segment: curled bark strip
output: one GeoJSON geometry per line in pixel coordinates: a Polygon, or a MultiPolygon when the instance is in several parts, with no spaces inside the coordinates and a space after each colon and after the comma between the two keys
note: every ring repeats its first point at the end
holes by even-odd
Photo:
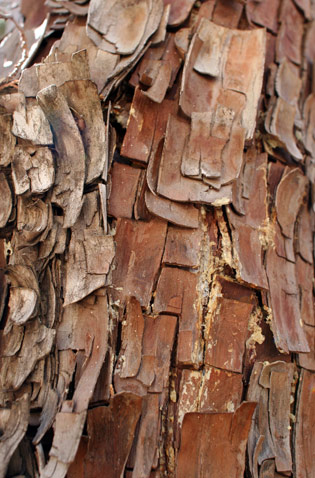
{"type": "Polygon", "coordinates": [[[38,101],[51,125],[54,133],[57,153],[58,151],[56,178],[52,201],[62,207],[64,214],[64,219],[63,228],[71,227],[76,221],[81,211],[84,181],[85,177],[85,153],[81,137],[77,126],[65,98],[55,85],[51,85],[38,93],[37,97],[38,101]]]}

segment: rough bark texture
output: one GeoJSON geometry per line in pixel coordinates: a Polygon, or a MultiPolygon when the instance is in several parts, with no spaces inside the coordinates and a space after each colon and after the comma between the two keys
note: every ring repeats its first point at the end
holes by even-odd
{"type": "Polygon", "coordinates": [[[315,0],[69,0],[21,0],[17,2],[1,1],[0,142],[0,478],[158,478],[242,478],[315,477],[315,327],[313,289],[314,284],[315,178],[315,0]]]}

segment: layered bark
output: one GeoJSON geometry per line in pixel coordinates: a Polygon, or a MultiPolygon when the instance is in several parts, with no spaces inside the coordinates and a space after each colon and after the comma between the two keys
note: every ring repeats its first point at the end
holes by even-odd
{"type": "Polygon", "coordinates": [[[314,125],[314,5],[307,1],[208,0],[196,3],[187,0],[67,1],[52,0],[37,10],[26,0],[6,18],[6,40],[0,47],[4,62],[0,92],[1,295],[0,364],[0,477],[28,476],[45,478],[152,477],[280,477],[312,478],[315,474],[314,439],[315,329],[313,290],[314,266],[314,125]]]}

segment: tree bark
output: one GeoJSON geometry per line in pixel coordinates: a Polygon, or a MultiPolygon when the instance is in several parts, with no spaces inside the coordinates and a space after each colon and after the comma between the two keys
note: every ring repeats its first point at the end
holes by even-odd
{"type": "Polygon", "coordinates": [[[141,0],[39,1],[22,0],[15,6],[4,0],[0,16],[2,22],[0,112],[0,478],[26,477],[55,478],[204,478],[274,478],[285,477],[311,478],[315,477],[315,320],[314,316],[315,104],[314,74],[315,8],[314,0],[141,0]]]}

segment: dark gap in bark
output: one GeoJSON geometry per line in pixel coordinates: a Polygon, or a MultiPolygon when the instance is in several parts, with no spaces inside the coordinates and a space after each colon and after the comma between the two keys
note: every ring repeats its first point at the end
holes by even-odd
{"type": "MultiPolygon", "coordinates": [[[[114,370],[116,365],[116,364],[120,351],[122,343],[122,321],[119,321],[117,325],[117,335],[116,340],[115,357],[115,361],[114,370]]],[[[123,315],[124,316],[125,314],[125,310],[123,315]]]]}
{"type": "MultiPolygon", "coordinates": [[[[69,385],[68,391],[67,394],[67,400],[72,400],[75,390],[75,377],[77,370],[77,365],[76,363],[72,379],[69,385]]],[[[75,349],[73,352],[77,352],[75,349]]]]}
{"type": "Polygon", "coordinates": [[[63,209],[59,206],[55,204],[52,204],[53,215],[56,216],[60,216],[62,217],[64,213],[63,214],[63,209]]]}
{"type": "MultiPolygon", "coordinates": [[[[4,292],[3,297],[1,297],[1,302],[3,301],[3,306],[3,310],[1,312],[2,306],[0,309],[0,311],[2,314],[0,318],[0,330],[2,330],[5,328],[7,321],[9,309],[8,310],[9,292],[9,288],[5,286],[3,291],[0,292],[4,292]]],[[[1,303],[0,304],[1,305],[2,305],[1,303]]]]}

